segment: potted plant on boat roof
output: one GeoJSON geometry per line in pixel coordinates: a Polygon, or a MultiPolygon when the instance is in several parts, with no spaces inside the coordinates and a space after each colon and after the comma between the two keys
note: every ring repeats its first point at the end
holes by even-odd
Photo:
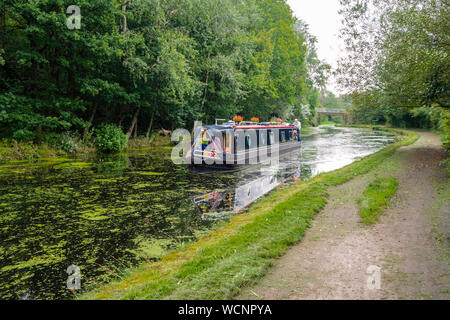
{"type": "Polygon", "coordinates": [[[251,121],[256,123],[259,122],[259,118],[257,117],[253,117],[252,119],[251,117],[251,121]]]}
{"type": "Polygon", "coordinates": [[[243,121],[243,117],[241,116],[234,116],[233,119],[234,122],[239,123],[243,121]]]}

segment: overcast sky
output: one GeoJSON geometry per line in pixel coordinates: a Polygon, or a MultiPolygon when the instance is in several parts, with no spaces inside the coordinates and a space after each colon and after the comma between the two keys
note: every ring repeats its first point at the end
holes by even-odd
{"type": "MultiPolygon", "coordinates": [[[[309,26],[309,30],[311,34],[317,37],[318,41],[317,46],[319,58],[326,61],[328,63],[334,68],[336,67],[338,58],[343,47],[342,42],[338,37],[338,33],[340,26],[340,17],[338,13],[339,7],[339,0],[287,0],[293,11],[295,16],[306,22],[309,26]]],[[[334,83],[334,79],[330,79],[328,89],[337,93],[338,92],[334,83]]]]}

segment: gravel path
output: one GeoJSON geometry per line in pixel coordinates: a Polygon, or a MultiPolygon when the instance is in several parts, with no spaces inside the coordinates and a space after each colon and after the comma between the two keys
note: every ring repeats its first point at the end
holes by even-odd
{"type": "Polygon", "coordinates": [[[443,168],[438,165],[446,156],[438,136],[431,133],[420,132],[421,138],[412,145],[398,149],[396,153],[371,172],[332,189],[327,206],[316,218],[302,241],[290,249],[283,257],[276,261],[270,271],[255,287],[245,289],[239,299],[450,299],[450,279],[449,256],[450,240],[449,197],[448,178],[443,168]],[[360,197],[368,183],[378,176],[392,176],[398,178],[400,188],[378,223],[368,227],[360,223],[356,199],[360,197]],[[367,271],[370,266],[380,267],[380,288],[368,289],[367,280],[370,275],[367,271]]]}

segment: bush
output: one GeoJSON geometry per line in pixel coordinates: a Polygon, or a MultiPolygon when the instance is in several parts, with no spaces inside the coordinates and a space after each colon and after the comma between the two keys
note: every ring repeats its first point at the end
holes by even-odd
{"type": "Polygon", "coordinates": [[[95,132],[95,144],[99,151],[107,153],[113,153],[122,151],[126,148],[128,140],[127,135],[123,133],[122,129],[112,124],[107,124],[109,125],[104,125],[98,128],[95,132]]]}
{"type": "Polygon", "coordinates": [[[29,130],[25,129],[21,129],[14,131],[14,132],[12,136],[13,139],[20,142],[26,142],[33,141],[33,140],[35,137],[35,133],[29,130]]]}
{"type": "Polygon", "coordinates": [[[447,171],[450,175],[450,111],[445,109],[444,109],[442,113],[442,117],[440,125],[440,130],[443,147],[446,149],[447,153],[447,159],[443,160],[445,166],[446,164],[447,171]]]}
{"type": "Polygon", "coordinates": [[[439,129],[440,123],[442,116],[442,109],[437,107],[421,107],[414,109],[410,111],[415,121],[415,126],[418,127],[428,129],[439,129]]]}
{"type": "Polygon", "coordinates": [[[59,140],[58,143],[58,147],[62,150],[68,153],[75,153],[79,147],[79,140],[74,134],[69,132],[66,132],[61,135],[59,140]]]}
{"type": "Polygon", "coordinates": [[[442,136],[442,141],[444,148],[446,148],[449,152],[450,150],[450,110],[444,110],[442,114],[442,117],[440,125],[440,129],[442,133],[441,138],[442,136]]]}

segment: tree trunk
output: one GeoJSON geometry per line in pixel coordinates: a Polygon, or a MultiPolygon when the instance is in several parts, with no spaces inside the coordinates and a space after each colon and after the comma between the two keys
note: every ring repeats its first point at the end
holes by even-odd
{"type": "Polygon", "coordinates": [[[128,3],[128,1],[125,1],[122,6],[123,16],[123,32],[124,36],[127,31],[127,22],[126,11],[128,3]]]}
{"type": "Polygon", "coordinates": [[[118,125],[118,127],[121,127],[122,126],[122,122],[124,118],[124,116],[121,111],[119,118],[118,125]]]}
{"type": "MultiPolygon", "coordinates": [[[[200,108],[200,114],[203,111],[204,105],[206,101],[207,94],[208,88],[209,82],[208,84],[209,79],[209,75],[210,71],[208,69],[206,73],[205,88],[204,93],[200,108]]],[[[208,53],[208,61],[210,58],[210,53],[208,53]]]]}
{"type": "Polygon", "coordinates": [[[138,116],[140,111],[140,107],[139,106],[136,110],[136,111],[133,117],[132,122],[129,129],[127,134],[128,138],[130,138],[133,132],[133,130],[137,122],[138,116]]]}
{"type": "Polygon", "coordinates": [[[138,133],[138,122],[137,120],[135,125],[134,132],[134,137],[136,140],[138,133]]]}
{"type": "Polygon", "coordinates": [[[206,76],[206,84],[203,97],[200,108],[200,113],[201,113],[204,107],[204,105],[206,101],[208,87],[209,83],[208,85],[209,75],[209,71],[207,71],[206,76]]]}
{"type": "Polygon", "coordinates": [[[147,131],[146,136],[148,138],[150,137],[152,129],[154,117],[154,113],[153,111],[151,118],[147,131]]]}
{"type": "Polygon", "coordinates": [[[90,117],[88,121],[88,124],[84,131],[84,136],[86,136],[87,135],[92,124],[97,110],[97,105],[95,105],[90,117]]]}

